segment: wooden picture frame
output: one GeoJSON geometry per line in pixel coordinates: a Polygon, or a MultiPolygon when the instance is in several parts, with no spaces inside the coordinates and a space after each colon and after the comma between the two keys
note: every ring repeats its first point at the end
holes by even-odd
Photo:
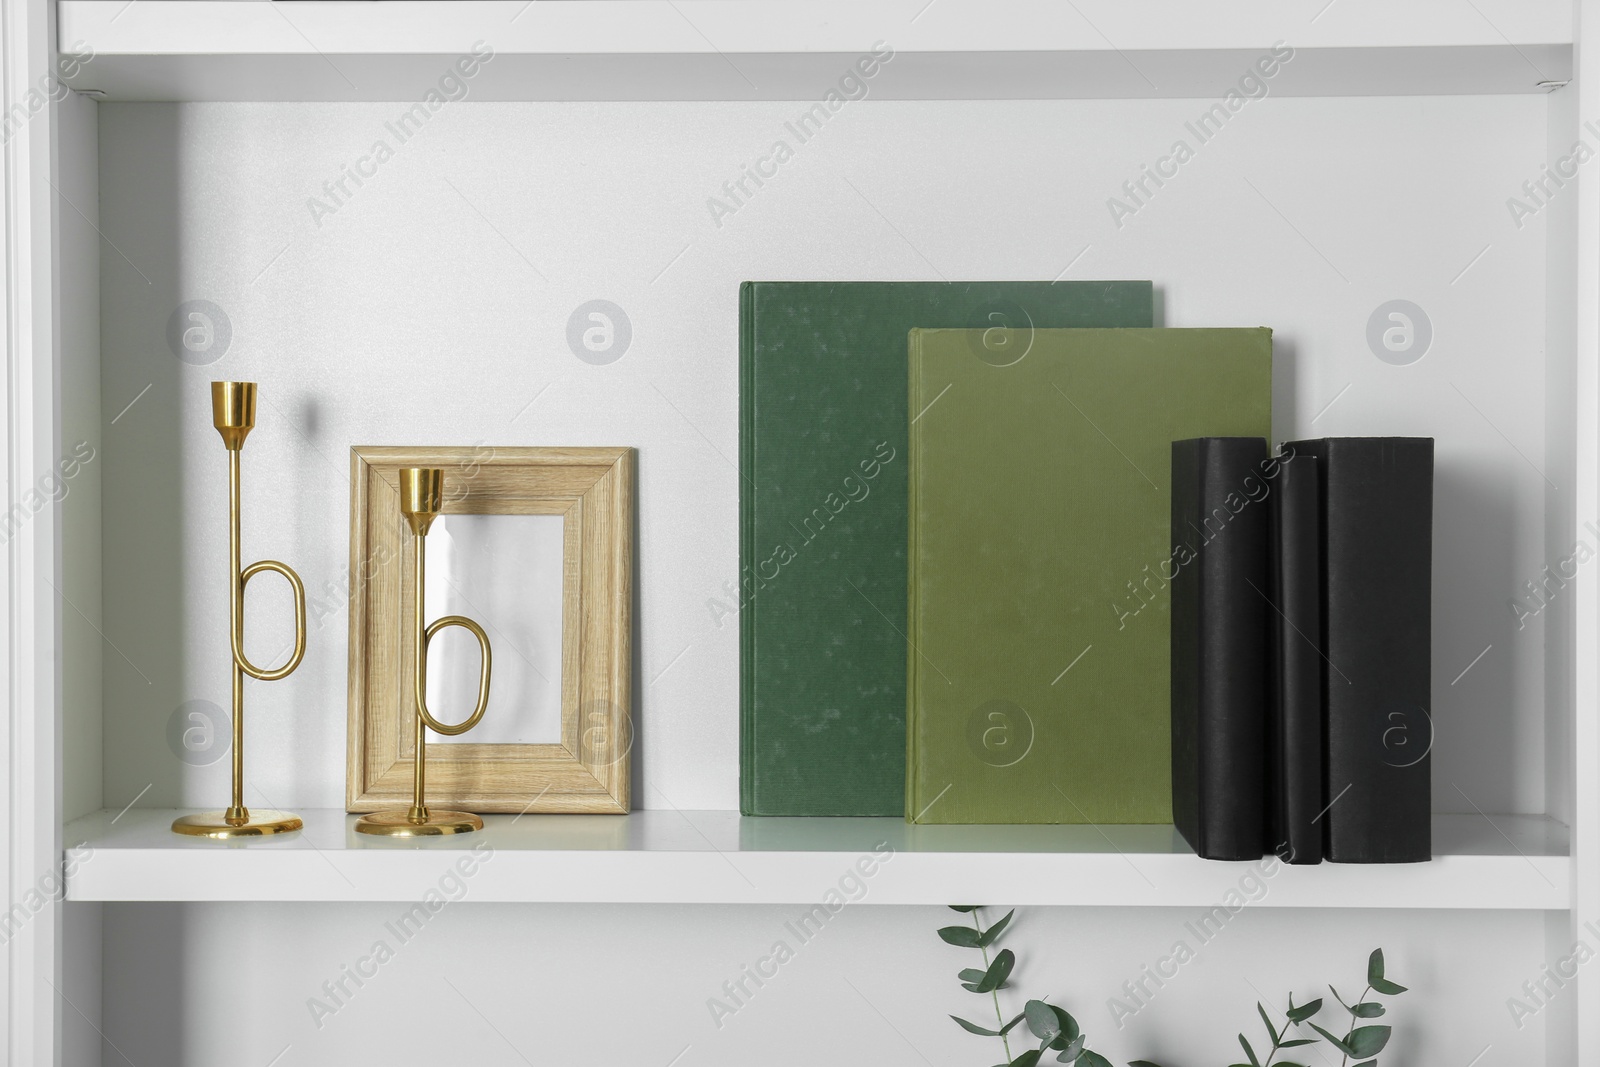
{"type": "Polygon", "coordinates": [[[429,744],[426,803],[476,813],[627,813],[630,809],[631,753],[631,627],[634,512],[634,454],[631,448],[476,447],[352,447],[351,452],[351,527],[347,811],[364,813],[410,805],[415,737],[410,692],[412,650],[404,629],[412,608],[412,541],[399,508],[398,470],[408,467],[436,467],[445,470],[443,514],[563,515],[560,744],[429,744]]]}

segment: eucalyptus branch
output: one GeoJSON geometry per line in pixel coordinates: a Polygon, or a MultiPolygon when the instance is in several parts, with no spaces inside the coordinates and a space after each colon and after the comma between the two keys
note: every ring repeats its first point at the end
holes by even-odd
{"type": "MultiPolygon", "coordinates": [[[[1006,1061],[1009,1065],[1012,1058],[1007,1035],[1004,1025],[1005,1021],[998,1000],[998,985],[991,992],[998,1027],[1000,1027],[1000,1037],[1005,1053],[1006,1061]]],[[[981,924],[981,906],[975,906],[972,913],[974,928],[978,935],[979,947],[983,957],[985,974],[989,971],[991,964],[986,942],[983,940],[981,924]]]]}
{"type": "MultiPolygon", "coordinates": [[[[1348,1067],[1353,1057],[1357,1062],[1356,1067],[1377,1067],[1377,1056],[1386,1047],[1393,1029],[1387,1025],[1362,1025],[1360,1020],[1375,1019],[1387,1013],[1383,1004],[1366,999],[1371,992],[1392,997],[1404,992],[1407,988],[1385,978],[1382,949],[1371,952],[1368,963],[1368,985],[1354,1005],[1345,1004],[1331,984],[1329,989],[1335,1000],[1352,1018],[1351,1028],[1341,1037],[1310,1021],[1324,1006],[1321,998],[1296,1007],[1291,995],[1283,1027],[1275,1026],[1263,1005],[1257,1002],[1258,1013],[1271,1041],[1271,1047],[1265,1060],[1261,1060],[1243,1033],[1237,1035],[1250,1067],[1302,1067],[1304,1066],[1276,1059],[1282,1050],[1317,1044],[1317,1038],[1287,1037],[1291,1024],[1296,1027],[1307,1025],[1342,1054],[1341,1067],[1348,1067]]],[[[1152,1061],[1134,1060],[1129,1067],[1161,1067],[1152,1061]]]]}
{"type": "Polygon", "coordinates": [[[1022,1013],[1006,1022],[999,1004],[998,989],[1008,986],[1007,980],[1015,964],[1015,954],[1009,949],[1002,949],[991,959],[988,950],[1006,928],[1015,914],[1014,909],[985,930],[981,907],[974,905],[951,905],[952,910],[972,916],[972,927],[954,926],[939,928],[938,935],[949,945],[980,949],[985,965],[983,969],[963,969],[958,976],[963,988],[970,992],[991,995],[998,1028],[993,1030],[956,1016],[951,1018],[967,1032],[980,1036],[1000,1037],[1006,1056],[1006,1067],[1036,1067],[1047,1050],[1055,1052],[1057,1061],[1084,1067],[1112,1067],[1108,1060],[1085,1047],[1085,1039],[1075,1019],[1065,1010],[1038,999],[1027,1000],[1022,1013]],[[1013,1058],[1009,1042],[1009,1032],[1025,1021],[1028,1032],[1040,1040],[1038,1047],[1025,1050],[1013,1058]]]}
{"type": "MultiPolygon", "coordinates": [[[[1369,984],[1357,1000],[1358,1005],[1365,1002],[1367,994],[1371,992],[1372,988],[1369,984]]],[[[1349,1057],[1348,1053],[1342,1053],[1341,1063],[1341,1067],[1346,1067],[1349,1057]]],[[[1332,991],[1331,985],[1329,990],[1332,991]]]]}

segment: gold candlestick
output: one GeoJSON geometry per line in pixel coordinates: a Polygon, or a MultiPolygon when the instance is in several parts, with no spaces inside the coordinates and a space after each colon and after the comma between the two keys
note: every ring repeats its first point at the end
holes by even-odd
{"type": "Polygon", "coordinates": [[[246,674],[259,681],[277,681],[293,673],[304,657],[307,636],[304,586],[296,572],[281,562],[266,559],[241,568],[240,527],[240,455],[245,439],[255,424],[257,383],[220,381],[211,383],[214,426],[222,438],[229,457],[230,511],[230,638],[232,661],[232,803],[226,811],[205,812],[179,817],[171,827],[178,834],[222,839],[270,835],[302,829],[303,823],[297,815],[273,810],[250,811],[243,803],[243,679],[246,674]],[[294,649],[286,664],[274,670],[259,669],[248,660],[243,649],[243,607],[245,588],[250,578],[264,571],[278,572],[290,583],[295,601],[296,633],[294,649]]]}
{"type": "Polygon", "coordinates": [[[399,470],[401,509],[413,534],[412,690],[415,736],[413,803],[408,810],[389,810],[361,816],[354,827],[358,832],[376,835],[406,837],[449,835],[476,831],[484,827],[481,818],[471,813],[452,811],[431,811],[425,806],[426,728],[450,737],[465,733],[479,723],[488,705],[491,671],[491,650],[488,636],[479,624],[462,616],[444,616],[425,626],[424,582],[426,533],[443,505],[443,470],[427,468],[406,468],[399,470]],[[440,724],[426,706],[427,651],[432,638],[445,627],[462,626],[475,636],[481,648],[479,690],[475,710],[464,722],[451,726],[440,724]]]}

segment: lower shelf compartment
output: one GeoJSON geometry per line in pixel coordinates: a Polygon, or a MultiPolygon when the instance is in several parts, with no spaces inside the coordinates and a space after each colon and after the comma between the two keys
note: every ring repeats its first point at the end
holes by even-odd
{"type": "Polygon", "coordinates": [[[956,903],[1085,906],[1168,906],[1566,910],[1572,905],[1568,829],[1544,815],[1435,814],[1433,861],[1424,864],[1287,866],[1270,857],[1253,864],[1199,860],[1170,826],[914,826],[895,819],[745,818],[732,811],[645,810],[624,816],[488,815],[481,833],[417,841],[374,838],[354,832],[355,817],[333,809],[302,810],[303,832],[233,843],[181,837],[168,829],[177,810],[96,811],[67,825],[62,841],[69,853],[68,901],[426,901],[430,893],[449,900],[521,902],[934,905],[956,903]]]}

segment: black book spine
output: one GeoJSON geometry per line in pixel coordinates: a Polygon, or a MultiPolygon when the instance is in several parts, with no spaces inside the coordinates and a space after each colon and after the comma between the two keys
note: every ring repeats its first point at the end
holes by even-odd
{"type": "Polygon", "coordinates": [[[1267,759],[1269,788],[1267,849],[1289,864],[1317,864],[1323,859],[1323,651],[1320,536],[1321,530],[1320,471],[1316,456],[1285,451],[1268,466],[1273,485],[1270,501],[1271,661],[1267,725],[1267,759]]]}
{"type": "Polygon", "coordinates": [[[1265,837],[1265,733],[1266,697],[1268,484],[1266,480],[1267,443],[1261,438],[1200,438],[1172,444],[1172,669],[1173,807],[1176,827],[1200,857],[1223,860],[1260,859],[1265,837]]]}
{"type": "Polygon", "coordinates": [[[1431,859],[1431,587],[1434,442],[1426,438],[1330,438],[1292,444],[1294,451],[1317,456],[1321,470],[1324,661],[1325,754],[1324,813],[1325,857],[1334,862],[1369,863],[1417,862],[1431,859]]]}

